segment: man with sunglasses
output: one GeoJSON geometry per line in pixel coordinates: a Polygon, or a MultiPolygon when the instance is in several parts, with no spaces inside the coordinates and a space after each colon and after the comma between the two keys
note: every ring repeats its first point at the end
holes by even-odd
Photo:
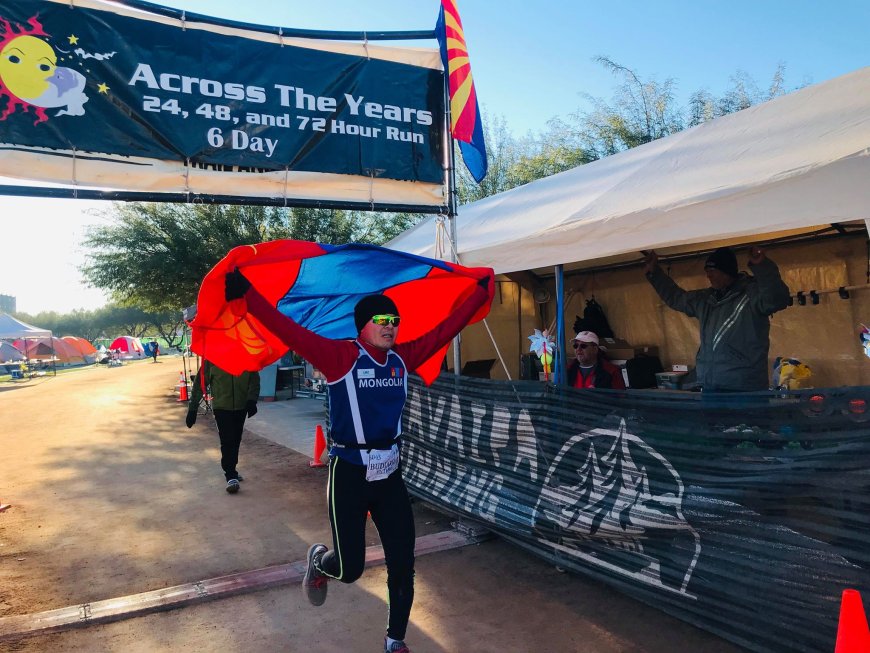
{"type": "Polygon", "coordinates": [[[383,546],[387,571],[388,599],[388,625],[384,646],[385,653],[411,653],[404,642],[413,599],[415,527],[409,497],[402,477],[400,451],[401,419],[407,395],[407,374],[435,354],[463,329],[488,299],[492,274],[481,279],[472,294],[443,321],[413,341],[395,344],[401,319],[397,305],[386,295],[368,295],[355,304],[354,320],[358,335],[355,340],[333,340],[311,332],[277,310],[236,270],[226,276],[226,300],[244,298],[250,313],[327,377],[332,445],[329,452],[328,509],[333,539],[333,550],[320,543],[310,546],[302,589],[313,606],[322,605],[326,599],[328,579],[353,584],[363,573],[365,561],[365,534],[367,513],[371,514],[383,546]]]}
{"type": "Polygon", "coordinates": [[[576,334],[573,344],[575,359],[568,367],[568,385],[577,388],[592,388],[625,389],[622,373],[617,367],[605,359],[600,353],[599,338],[593,331],[583,331],[576,334]]]}

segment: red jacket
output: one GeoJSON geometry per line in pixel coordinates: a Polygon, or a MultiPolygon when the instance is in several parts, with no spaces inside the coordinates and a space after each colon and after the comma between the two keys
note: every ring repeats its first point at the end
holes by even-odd
{"type": "Polygon", "coordinates": [[[605,359],[599,356],[597,364],[595,365],[593,373],[589,374],[584,380],[579,371],[579,365],[576,359],[571,363],[568,369],[568,385],[572,387],[587,388],[625,389],[625,384],[623,378],[622,371],[614,365],[605,359]]]}

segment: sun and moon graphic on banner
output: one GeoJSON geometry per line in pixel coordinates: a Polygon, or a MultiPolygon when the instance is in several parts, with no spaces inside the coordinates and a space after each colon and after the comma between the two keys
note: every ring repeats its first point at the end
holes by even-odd
{"type": "MultiPolygon", "coordinates": [[[[29,28],[20,24],[14,25],[4,17],[0,17],[0,103],[5,99],[5,106],[0,114],[0,120],[4,120],[19,109],[24,113],[31,109],[36,116],[35,125],[48,120],[47,109],[60,109],[55,115],[81,116],[85,114],[84,105],[89,99],[86,93],[86,75],[71,67],[57,64],[67,61],[88,73],[83,61],[89,58],[100,60],[110,58],[115,53],[91,54],[80,48],[65,50],[50,42],[51,38],[35,15],[27,21],[29,28]]],[[[108,94],[110,88],[104,83],[96,83],[97,93],[108,94]]],[[[66,39],[71,48],[78,45],[78,37],[71,33],[66,39]]]]}

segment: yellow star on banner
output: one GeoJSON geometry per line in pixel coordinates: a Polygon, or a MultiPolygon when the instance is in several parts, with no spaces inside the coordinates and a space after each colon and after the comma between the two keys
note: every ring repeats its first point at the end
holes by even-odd
{"type": "Polygon", "coordinates": [[[103,94],[107,94],[109,89],[109,88],[105,83],[101,83],[98,85],[98,89],[99,93],[103,94]]]}
{"type": "Polygon", "coordinates": [[[77,45],[78,43],[78,37],[74,35],[70,35],[68,38],[70,44],[73,45],[77,45]]]}

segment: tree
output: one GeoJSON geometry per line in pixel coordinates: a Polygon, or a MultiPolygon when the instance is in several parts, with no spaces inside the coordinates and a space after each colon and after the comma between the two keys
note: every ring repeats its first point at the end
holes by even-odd
{"type": "Polygon", "coordinates": [[[179,347],[183,344],[184,336],[183,337],[185,323],[181,311],[167,311],[155,314],[150,314],[149,319],[150,324],[161,338],[165,341],[168,347],[179,347]]]}
{"type": "Polygon", "coordinates": [[[115,205],[113,224],[90,227],[83,245],[91,249],[91,262],[82,268],[85,278],[93,285],[107,291],[116,302],[150,312],[176,311],[195,302],[199,284],[209,269],[233,247],[290,235],[285,209],[243,206],[195,205],[133,203],[115,205]]]}
{"type": "Polygon", "coordinates": [[[730,85],[721,97],[717,98],[705,89],[696,90],[690,97],[687,126],[691,127],[724,115],[745,109],[757,104],[771,100],[788,92],[785,86],[785,65],[781,62],[777,67],[766,90],[760,90],[754,79],[743,71],[738,70],[730,79],[730,85]]]}
{"type": "Polygon", "coordinates": [[[67,314],[59,314],[52,311],[42,312],[32,316],[18,312],[17,317],[23,321],[29,322],[50,330],[55,337],[70,335],[81,337],[93,343],[101,339],[112,339],[120,335],[128,335],[141,338],[146,336],[159,337],[165,341],[168,347],[180,346],[183,338],[178,334],[182,331],[184,324],[180,310],[174,310],[157,313],[147,312],[136,306],[120,306],[113,303],[92,312],[79,309],[67,314]]]}
{"type": "MultiPolygon", "coordinates": [[[[201,281],[210,269],[234,247],[284,238],[339,244],[350,242],[383,243],[415,223],[419,216],[401,214],[356,212],[330,209],[284,208],[252,206],[193,205],[140,203],[114,205],[111,224],[91,227],[83,244],[91,250],[90,262],[81,269],[89,283],[104,290],[120,305],[138,308],[146,314],[173,314],[194,303],[201,281]]],[[[172,321],[152,319],[167,329],[171,330],[172,321]]]]}
{"type": "Polygon", "coordinates": [[[588,152],[579,141],[576,134],[569,124],[555,117],[548,122],[548,130],[536,137],[529,136],[518,149],[523,153],[513,165],[511,172],[511,180],[516,186],[565,171],[595,160],[595,153],[588,152]]]}
{"type": "Polygon", "coordinates": [[[288,237],[299,240],[337,244],[354,241],[357,224],[359,218],[357,213],[340,210],[328,209],[294,208],[289,211],[288,237]]]}
{"type": "Polygon", "coordinates": [[[459,205],[471,202],[508,190],[518,185],[513,179],[512,169],[521,157],[520,144],[513,137],[508,129],[503,116],[489,116],[486,112],[482,112],[484,139],[487,154],[488,172],[480,184],[474,181],[464,164],[458,146],[454,147],[454,163],[456,171],[456,187],[459,205]]]}
{"type": "Polygon", "coordinates": [[[660,83],[653,79],[643,79],[636,71],[602,56],[593,59],[622,79],[611,102],[585,95],[594,108],[590,111],[578,111],[570,116],[570,121],[558,131],[574,145],[576,157],[600,158],[641,145],[713,119],[770,100],[785,93],[785,64],[779,64],[767,88],[762,91],[751,77],[743,71],[738,71],[730,78],[730,84],[720,98],[704,88],[691,93],[687,107],[679,107],[675,99],[676,84],[671,77],[660,83]],[[578,145],[582,156],[576,153],[578,145]]]}
{"type": "Polygon", "coordinates": [[[643,81],[635,71],[619,64],[604,56],[593,59],[623,79],[614,96],[613,104],[609,104],[600,99],[586,95],[595,108],[590,112],[577,113],[572,115],[578,130],[579,139],[588,156],[598,158],[638,146],[679,131],[683,128],[681,113],[674,101],[675,80],[668,78],[662,84],[652,79],[643,81]]]}

